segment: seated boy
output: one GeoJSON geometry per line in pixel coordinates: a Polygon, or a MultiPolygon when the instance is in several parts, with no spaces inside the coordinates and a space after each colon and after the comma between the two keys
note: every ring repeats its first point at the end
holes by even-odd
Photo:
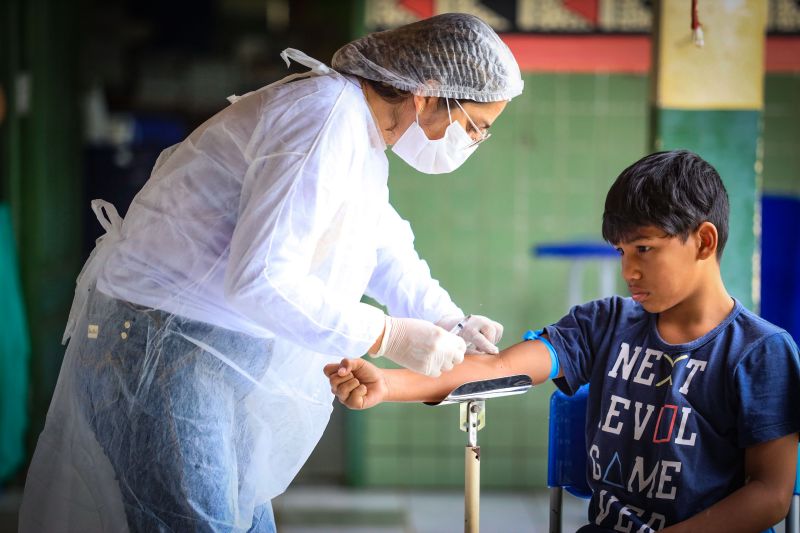
{"type": "Polygon", "coordinates": [[[336,396],[349,408],[364,409],[385,401],[437,401],[463,382],[527,373],[538,384],[551,377],[567,395],[590,383],[586,427],[589,483],[594,493],[589,504],[589,524],[580,531],[756,532],[765,530],[786,516],[794,483],[800,426],[800,365],[797,348],[789,334],[747,310],[727,293],[720,274],[720,259],[728,234],[728,195],[714,167],[688,150],[649,154],[622,172],[606,196],[602,236],[620,252],[622,274],[632,297],[612,297],[577,306],[556,324],[546,327],[542,337],[517,344],[495,356],[472,356],[439,378],[430,378],[405,370],[381,370],[361,358],[324,367],[336,396]]]}

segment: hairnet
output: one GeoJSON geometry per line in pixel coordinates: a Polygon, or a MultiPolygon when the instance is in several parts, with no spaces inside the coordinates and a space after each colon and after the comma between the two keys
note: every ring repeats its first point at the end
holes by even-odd
{"type": "Polygon", "coordinates": [[[332,66],[339,71],[386,84],[418,95],[466,99],[482,102],[508,100],[522,93],[523,83],[518,65],[510,50],[489,25],[475,16],[459,13],[450,13],[436,16],[391,30],[369,34],[342,47],[333,55],[332,66]]]}

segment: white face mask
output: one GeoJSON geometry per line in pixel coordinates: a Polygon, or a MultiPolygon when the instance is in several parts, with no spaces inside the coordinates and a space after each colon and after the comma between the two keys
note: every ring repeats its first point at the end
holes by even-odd
{"type": "Polygon", "coordinates": [[[415,120],[392,146],[392,151],[412,167],[421,172],[429,174],[449,173],[461,166],[464,162],[476,149],[479,143],[474,141],[467,133],[460,123],[452,121],[448,101],[448,115],[451,121],[443,138],[435,140],[429,139],[419,124],[419,117],[415,120]]]}

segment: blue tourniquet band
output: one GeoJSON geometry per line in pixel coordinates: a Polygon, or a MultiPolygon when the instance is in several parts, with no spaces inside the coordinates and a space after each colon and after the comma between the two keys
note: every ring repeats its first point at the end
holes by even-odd
{"type": "Polygon", "coordinates": [[[542,337],[543,329],[534,331],[529,329],[523,336],[523,340],[540,340],[547,348],[549,352],[551,361],[551,371],[548,379],[553,379],[558,376],[560,368],[558,358],[554,348],[547,338],[542,337]]]}

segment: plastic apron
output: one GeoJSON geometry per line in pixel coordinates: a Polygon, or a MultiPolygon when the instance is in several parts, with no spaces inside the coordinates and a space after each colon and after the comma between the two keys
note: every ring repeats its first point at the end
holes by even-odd
{"type": "MultiPolygon", "coordinates": [[[[330,389],[322,372],[311,372],[336,358],[308,351],[280,338],[261,339],[111,298],[94,290],[98,274],[120,237],[121,219],[112,205],[96,199],[91,206],[106,232],[99,240],[77,279],[75,296],[63,340],[69,341],[45,425],[31,463],[20,513],[20,531],[101,531],[156,530],[249,531],[260,507],[285,490],[320,438],[332,411],[330,389]]],[[[324,64],[290,48],[281,54],[288,66],[290,58],[312,69],[309,73],[290,75],[273,86],[301,77],[331,72],[324,64]]],[[[155,169],[170,157],[174,146],[161,153],[155,169]]]]}

